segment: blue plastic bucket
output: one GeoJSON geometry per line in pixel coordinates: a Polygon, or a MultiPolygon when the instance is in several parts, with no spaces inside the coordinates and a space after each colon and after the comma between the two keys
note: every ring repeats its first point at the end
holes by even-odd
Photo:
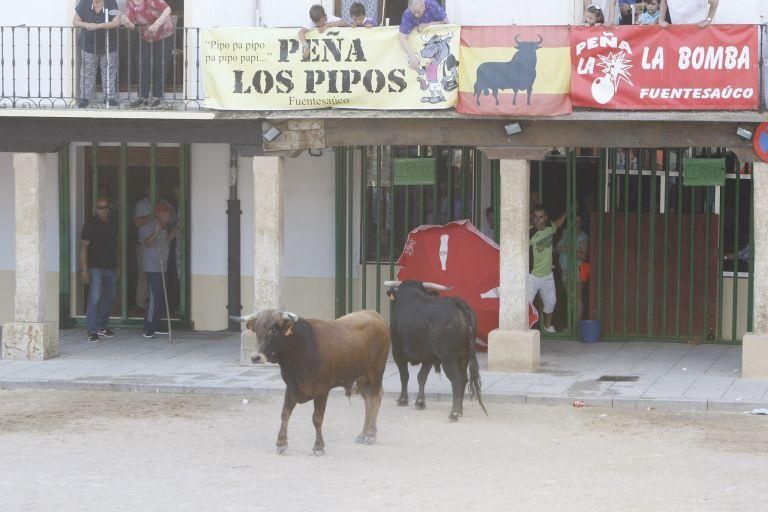
{"type": "Polygon", "coordinates": [[[599,342],[601,329],[599,320],[581,320],[579,323],[579,333],[580,341],[584,343],[594,343],[599,342]]]}

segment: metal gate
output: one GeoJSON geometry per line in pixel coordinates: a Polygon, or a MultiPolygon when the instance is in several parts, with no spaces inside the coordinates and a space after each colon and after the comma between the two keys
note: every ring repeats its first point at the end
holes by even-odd
{"type": "Polygon", "coordinates": [[[116,223],[119,235],[120,269],[115,303],[110,322],[116,325],[129,326],[141,326],[143,311],[137,307],[138,296],[136,290],[142,269],[138,268],[136,255],[137,239],[137,228],[134,222],[134,208],[138,201],[146,197],[152,206],[162,199],[172,206],[175,219],[179,226],[179,235],[172,247],[173,258],[169,258],[167,280],[172,321],[179,327],[188,327],[190,323],[190,232],[187,228],[190,224],[190,147],[186,145],[166,144],[105,144],[93,143],[89,145],[64,145],[59,155],[60,276],[59,316],[61,325],[84,325],[87,296],[87,287],[78,281],[72,258],[77,256],[80,229],[85,221],[93,216],[95,200],[100,196],[110,200],[112,221],[116,223]]]}
{"type": "Polygon", "coordinates": [[[475,148],[432,146],[370,146],[357,148],[346,147],[336,148],[336,217],[335,237],[336,259],[335,314],[340,316],[354,310],[372,308],[388,317],[389,307],[381,308],[385,299],[382,281],[396,278],[396,262],[412,229],[422,224],[443,224],[454,220],[469,219],[479,228],[486,226],[485,208],[492,205],[498,188],[488,179],[485,188],[480,154],[475,148]],[[417,185],[399,184],[393,179],[395,162],[401,158],[435,159],[434,183],[417,185]]]}
{"type": "Polygon", "coordinates": [[[737,343],[752,324],[753,271],[752,236],[753,231],[751,166],[739,164],[734,156],[719,148],[695,148],[676,150],[645,149],[567,150],[563,154],[537,163],[531,178],[532,202],[541,202],[550,214],[550,219],[565,215],[565,223],[555,240],[555,272],[558,304],[554,315],[557,337],[573,338],[578,336],[579,321],[583,319],[599,320],[603,338],[617,340],[646,340],[737,343]],[[726,165],[725,186],[687,186],[683,180],[683,161],[687,158],[723,158],[726,165]],[[589,241],[589,279],[581,283],[577,272],[564,273],[557,268],[557,249],[564,242],[568,268],[576,268],[577,233],[586,233],[589,241]],[[576,225],[576,211],[581,213],[581,225],[576,225]],[[579,302],[583,302],[583,316],[579,316],[579,302]]]}
{"type": "MultiPolygon", "coordinates": [[[[751,327],[753,286],[753,237],[751,165],[740,165],[733,155],[720,148],[658,149],[558,149],[543,161],[531,163],[531,207],[542,203],[552,220],[563,221],[553,243],[553,268],[558,296],[553,321],[557,334],[541,333],[546,338],[574,339],[579,336],[579,320],[599,320],[603,339],[737,343],[751,327]],[[725,186],[689,186],[683,183],[683,160],[687,158],[723,158],[726,165],[725,186]],[[585,236],[588,240],[589,277],[582,271],[577,252],[585,236]]],[[[388,317],[382,281],[396,278],[396,263],[410,230],[421,224],[439,224],[468,217],[478,228],[498,234],[498,215],[486,220],[485,209],[489,206],[499,213],[499,165],[472,148],[411,146],[407,147],[373,147],[336,149],[336,315],[363,308],[374,308],[388,317]],[[392,183],[393,161],[400,157],[436,158],[435,184],[413,186],[392,183]]]]}

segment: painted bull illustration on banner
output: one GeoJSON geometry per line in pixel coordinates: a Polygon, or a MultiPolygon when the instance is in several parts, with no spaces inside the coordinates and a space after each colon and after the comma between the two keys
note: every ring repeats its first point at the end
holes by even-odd
{"type": "Polygon", "coordinates": [[[455,90],[458,86],[458,59],[451,53],[450,42],[454,35],[449,32],[444,34],[437,34],[430,36],[422,33],[422,39],[424,46],[419,53],[420,57],[428,60],[427,64],[419,69],[419,81],[421,89],[429,92],[429,96],[422,97],[421,102],[426,103],[439,103],[447,100],[442,92],[455,90]],[[439,77],[442,66],[442,79],[439,77]]]}
{"type": "Polygon", "coordinates": [[[538,35],[538,41],[521,41],[518,34],[515,38],[517,52],[513,55],[510,61],[504,62],[485,62],[478,67],[474,87],[474,95],[479,106],[481,93],[486,96],[492,91],[497,105],[499,105],[498,95],[499,90],[510,89],[514,90],[513,105],[516,105],[517,91],[527,91],[527,105],[531,105],[531,96],[537,73],[537,50],[541,48],[544,38],[538,35]]]}

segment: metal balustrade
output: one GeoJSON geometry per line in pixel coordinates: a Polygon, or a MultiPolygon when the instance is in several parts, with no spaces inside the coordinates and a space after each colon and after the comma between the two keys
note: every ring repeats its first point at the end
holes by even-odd
{"type": "MultiPolygon", "coordinates": [[[[0,108],[59,109],[78,108],[81,99],[80,80],[82,54],[79,42],[79,29],[69,26],[0,26],[0,108]]],[[[202,108],[205,97],[202,81],[201,56],[202,28],[177,28],[171,40],[172,49],[163,52],[163,97],[156,109],[193,110],[202,108]],[[169,62],[165,62],[165,55],[170,55],[169,62]]],[[[88,108],[102,109],[109,108],[128,109],[137,100],[142,71],[139,31],[120,28],[117,35],[117,62],[108,64],[117,66],[117,106],[105,105],[106,78],[98,71],[96,98],[88,104],[88,108]]],[[[107,31],[97,31],[96,37],[106,38],[107,31]]],[[[169,44],[168,39],[153,44],[169,44]]]]}

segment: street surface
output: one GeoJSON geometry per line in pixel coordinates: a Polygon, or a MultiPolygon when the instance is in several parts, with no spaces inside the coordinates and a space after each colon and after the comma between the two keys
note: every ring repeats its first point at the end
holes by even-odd
{"type": "Polygon", "coordinates": [[[428,402],[425,412],[394,405],[394,400],[385,398],[379,420],[378,444],[366,447],[353,442],[364,421],[361,397],[330,397],[324,427],[327,456],[309,457],[314,439],[310,404],[297,406],[289,426],[289,449],[284,456],[274,454],[282,399],[277,397],[248,397],[248,404],[233,396],[47,391],[0,391],[0,508],[3,512],[30,511],[303,511],[587,511],[650,511],[761,510],[768,492],[768,416],[715,413],[690,413],[487,403],[490,418],[485,418],[477,404],[465,403],[465,416],[456,424],[448,423],[449,402],[428,402]]]}

